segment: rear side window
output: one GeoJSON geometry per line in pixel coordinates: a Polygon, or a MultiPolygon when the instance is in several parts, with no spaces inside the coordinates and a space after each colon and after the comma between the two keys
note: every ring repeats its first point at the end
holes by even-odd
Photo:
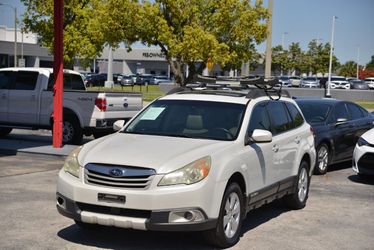
{"type": "Polygon", "coordinates": [[[39,73],[38,72],[24,71],[18,71],[16,74],[15,81],[13,87],[13,89],[18,90],[34,90],[36,86],[39,73]]]}
{"type": "Polygon", "coordinates": [[[358,106],[350,103],[348,103],[347,106],[350,113],[351,117],[353,120],[363,118],[364,116],[364,115],[361,110],[358,106]]]}
{"type": "Polygon", "coordinates": [[[270,101],[268,106],[267,106],[272,122],[272,129],[274,134],[278,134],[286,131],[292,128],[292,123],[287,112],[283,103],[284,102],[276,101],[270,101]]]}
{"type": "Polygon", "coordinates": [[[348,112],[344,103],[340,103],[336,105],[334,114],[335,116],[335,120],[339,119],[344,118],[348,120],[349,120],[349,116],[348,112]]]}
{"type": "Polygon", "coordinates": [[[267,110],[266,111],[267,102],[265,102],[259,104],[255,106],[252,112],[248,128],[248,134],[250,137],[255,129],[259,129],[271,131],[271,128],[269,116],[267,110]]]}
{"type": "Polygon", "coordinates": [[[293,120],[293,127],[298,127],[302,125],[304,121],[303,117],[297,108],[291,103],[286,102],[286,105],[289,112],[292,120],[293,120]]]}
{"type": "Polygon", "coordinates": [[[10,88],[11,78],[11,72],[9,71],[1,71],[0,74],[0,89],[8,89],[10,88]]]}
{"type": "MultiPolygon", "coordinates": [[[[85,89],[84,83],[82,78],[80,75],[74,74],[64,73],[63,87],[64,90],[85,90],[85,89]]],[[[53,90],[54,79],[54,75],[55,74],[51,73],[49,79],[48,86],[48,90],[53,90]]]]}

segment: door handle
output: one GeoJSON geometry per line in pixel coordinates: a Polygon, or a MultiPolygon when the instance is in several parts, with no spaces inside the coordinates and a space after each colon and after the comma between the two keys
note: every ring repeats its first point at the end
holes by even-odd
{"type": "Polygon", "coordinates": [[[273,145],[272,149],[274,152],[278,152],[279,151],[279,147],[276,143],[275,145],[273,145]]]}
{"type": "Polygon", "coordinates": [[[295,141],[296,144],[299,144],[301,140],[301,137],[299,136],[297,136],[294,141],[295,141]]]}

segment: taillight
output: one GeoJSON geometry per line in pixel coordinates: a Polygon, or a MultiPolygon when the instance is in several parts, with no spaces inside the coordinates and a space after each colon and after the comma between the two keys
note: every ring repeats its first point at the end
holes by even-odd
{"type": "Polygon", "coordinates": [[[106,111],[107,103],[105,98],[96,98],[95,100],[95,104],[99,109],[101,111],[106,111]]]}

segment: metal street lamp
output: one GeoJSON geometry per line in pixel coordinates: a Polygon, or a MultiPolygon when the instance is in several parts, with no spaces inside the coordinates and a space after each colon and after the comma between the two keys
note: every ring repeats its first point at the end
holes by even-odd
{"type": "Polygon", "coordinates": [[[357,65],[356,74],[356,78],[359,79],[359,61],[360,47],[358,47],[357,50],[357,65]]]}
{"type": "Polygon", "coordinates": [[[285,35],[286,35],[290,34],[287,32],[283,32],[282,35],[282,41],[281,46],[282,44],[282,49],[284,49],[284,45],[285,35]]]}
{"type": "Polygon", "coordinates": [[[11,5],[4,3],[0,3],[0,6],[7,6],[13,9],[14,11],[14,67],[17,67],[17,8],[11,5]]]}
{"type": "Polygon", "coordinates": [[[334,38],[335,20],[338,18],[335,16],[333,16],[332,25],[331,41],[330,50],[329,71],[328,76],[327,86],[327,90],[325,96],[326,97],[331,97],[330,89],[331,85],[331,77],[332,65],[333,47],[334,38]]]}

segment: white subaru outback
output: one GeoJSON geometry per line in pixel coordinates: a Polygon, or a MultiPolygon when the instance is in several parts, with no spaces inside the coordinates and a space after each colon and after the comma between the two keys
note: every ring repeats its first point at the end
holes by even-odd
{"type": "MultiPolygon", "coordinates": [[[[198,90],[183,91],[168,95],[153,102],[116,133],[90,142],[72,152],[59,173],[57,192],[57,209],[63,215],[73,219],[80,226],[84,228],[95,224],[144,230],[179,231],[205,231],[208,239],[218,247],[228,247],[234,245],[239,239],[243,219],[248,211],[282,197],[291,208],[298,209],[305,207],[308,196],[310,180],[316,160],[313,133],[295,102],[291,98],[280,96],[276,98],[261,88],[248,91],[198,90]]],[[[118,120],[114,126],[120,126],[118,120]]]]}

